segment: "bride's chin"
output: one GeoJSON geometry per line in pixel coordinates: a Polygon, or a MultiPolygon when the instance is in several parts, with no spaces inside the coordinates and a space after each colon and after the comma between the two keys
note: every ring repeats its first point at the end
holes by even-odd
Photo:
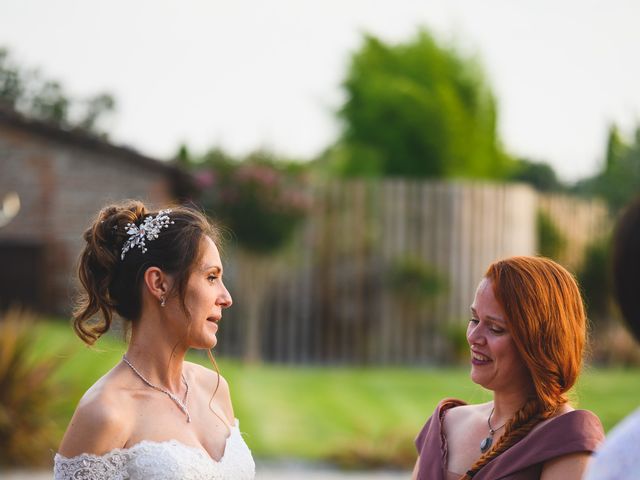
{"type": "Polygon", "coordinates": [[[212,337],[208,336],[207,337],[198,339],[200,341],[194,341],[191,346],[191,348],[196,349],[210,349],[214,348],[217,344],[217,337],[215,336],[212,337]]]}
{"type": "Polygon", "coordinates": [[[212,339],[208,339],[207,345],[206,347],[207,349],[211,349],[215,347],[217,344],[217,337],[214,335],[212,339]]]}

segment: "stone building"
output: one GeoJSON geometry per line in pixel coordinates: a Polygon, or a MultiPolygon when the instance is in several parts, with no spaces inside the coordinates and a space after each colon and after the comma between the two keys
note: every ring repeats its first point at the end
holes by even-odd
{"type": "Polygon", "coordinates": [[[0,209],[4,203],[5,211],[0,210],[0,308],[15,304],[25,305],[46,312],[64,314],[70,311],[74,289],[76,262],[83,243],[82,233],[100,208],[107,202],[130,198],[140,199],[158,207],[185,197],[189,193],[190,184],[188,175],[175,166],[142,155],[130,149],[115,146],[101,139],[82,132],[63,130],[49,124],[28,119],[10,110],[0,109],[0,209]]]}

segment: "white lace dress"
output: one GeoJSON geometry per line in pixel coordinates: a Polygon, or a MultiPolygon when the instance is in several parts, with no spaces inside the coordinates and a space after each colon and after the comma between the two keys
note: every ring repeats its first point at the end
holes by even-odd
{"type": "Polygon", "coordinates": [[[129,448],[113,450],[101,456],[84,454],[69,459],[57,453],[54,460],[54,480],[161,480],[253,480],[255,476],[255,464],[250,451],[243,439],[237,421],[227,439],[223,457],[218,461],[213,460],[206,451],[200,448],[186,445],[176,440],[170,440],[161,442],[149,441],[142,441],[129,448]]]}

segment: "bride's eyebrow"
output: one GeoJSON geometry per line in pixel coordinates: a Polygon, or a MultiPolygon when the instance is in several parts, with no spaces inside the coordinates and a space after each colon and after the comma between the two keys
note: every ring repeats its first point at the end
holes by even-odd
{"type": "Polygon", "coordinates": [[[222,269],[220,266],[216,265],[205,265],[202,269],[202,271],[210,271],[210,269],[214,273],[218,275],[222,273],[222,269]]]}

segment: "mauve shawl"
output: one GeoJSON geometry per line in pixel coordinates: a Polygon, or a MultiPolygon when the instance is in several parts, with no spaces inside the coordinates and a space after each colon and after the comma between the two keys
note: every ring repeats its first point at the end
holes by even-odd
{"type": "MultiPolygon", "coordinates": [[[[596,415],[586,410],[574,410],[546,421],[538,426],[517,443],[487,464],[474,476],[474,480],[526,480],[539,479],[544,462],[563,455],[580,452],[593,453],[605,437],[600,420],[596,415]]],[[[442,429],[442,414],[449,408],[465,404],[465,402],[454,399],[445,399],[439,403],[435,411],[426,423],[417,437],[415,443],[420,456],[418,480],[446,480],[447,445],[442,429]]]]}

